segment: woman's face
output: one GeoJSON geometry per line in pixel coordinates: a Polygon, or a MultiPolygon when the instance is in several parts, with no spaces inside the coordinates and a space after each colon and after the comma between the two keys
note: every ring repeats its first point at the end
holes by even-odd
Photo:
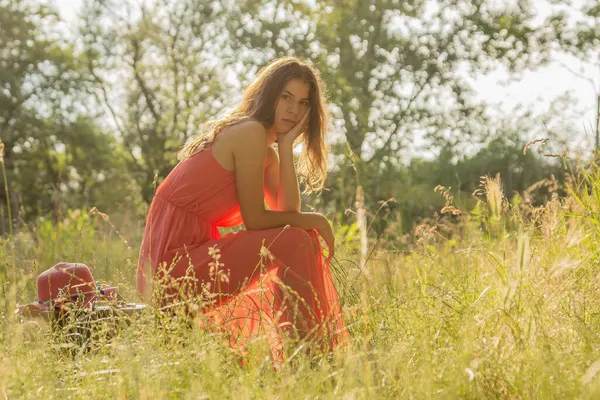
{"type": "Polygon", "coordinates": [[[282,91],[276,104],[274,123],[274,130],[278,133],[287,133],[300,121],[310,107],[309,98],[310,85],[297,77],[287,82],[282,91]]]}

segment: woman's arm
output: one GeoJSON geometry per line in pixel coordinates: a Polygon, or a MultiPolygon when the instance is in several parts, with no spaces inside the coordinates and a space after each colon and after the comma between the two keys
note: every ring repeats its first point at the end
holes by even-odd
{"type": "Polygon", "coordinates": [[[279,156],[273,148],[267,148],[267,166],[265,172],[265,198],[268,205],[271,210],[284,211],[300,211],[301,207],[301,201],[296,170],[293,158],[293,144],[289,141],[282,141],[278,143],[279,151],[279,156]]]}
{"type": "Polygon", "coordinates": [[[295,140],[306,130],[309,116],[309,110],[307,110],[301,119],[288,133],[277,133],[277,139],[279,154],[272,148],[268,148],[267,161],[268,165],[265,174],[265,195],[267,203],[271,209],[282,211],[301,211],[301,201],[297,176],[294,160],[293,150],[295,140]]]}
{"type": "Polygon", "coordinates": [[[323,215],[316,213],[304,213],[296,211],[276,211],[266,210],[264,206],[265,199],[263,171],[267,155],[267,135],[263,126],[259,123],[250,122],[238,127],[243,134],[238,135],[234,141],[233,155],[235,164],[235,168],[237,191],[243,221],[247,229],[258,230],[280,227],[288,225],[308,230],[313,229],[321,230],[329,226],[327,219],[323,215]]]}
{"type": "Polygon", "coordinates": [[[293,141],[289,140],[278,142],[280,165],[279,169],[280,171],[279,176],[280,175],[277,200],[277,209],[281,211],[300,211],[301,207],[301,202],[297,174],[293,157],[293,141]]]}
{"type": "Polygon", "coordinates": [[[329,250],[328,261],[333,257],[335,250],[335,240],[332,229],[326,217],[320,213],[292,211],[273,211],[265,209],[265,200],[272,202],[272,196],[265,196],[265,185],[263,173],[264,166],[267,161],[267,135],[263,126],[258,123],[249,123],[239,129],[244,129],[234,142],[233,154],[235,166],[237,192],[241,210],[242,218],[246,228],[250,230],[260,230],[281,227],[288,225],[307,230],[316,229],[325,241],[329,250]]]}

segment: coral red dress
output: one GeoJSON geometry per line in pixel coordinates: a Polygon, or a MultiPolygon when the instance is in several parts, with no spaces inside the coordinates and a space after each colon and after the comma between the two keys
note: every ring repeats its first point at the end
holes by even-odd
{"type": "Polygon", "coordinates": [[[166,288],[162,300],[168,303],[183,292],[209,300],[213,303],[201,311],[207,326],[216,327],[228,335],[232,344],[244,346],[248,339],[264,335],[269,338],[274,356],[281,355],[282,331],[304,338],[313,338],[326,347],[335,347],[348,340],[337,292],[333,283],[330,269],[324,257],[316,232],[293,227],[258,230],[243,230],[221,237],[218,227],[232,227],[242,223],[236,187],[235,173],[224,168],[215,158],[210,146],[178,164],[158,188],[148,215],[138,264],[137,289],[146,301],[159,279],[166,288]],[[170,286],[163,283],[170,279],[170,286]]]}

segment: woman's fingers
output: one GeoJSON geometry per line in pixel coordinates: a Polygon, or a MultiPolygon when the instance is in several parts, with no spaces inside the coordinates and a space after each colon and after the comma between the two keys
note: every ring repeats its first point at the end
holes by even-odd
{"type": "Polygon", "coordinates": [[[333,249],[335,248],[332,246],[330,246],[329,248],[328,246],[329,252],[326,258],[326,262],[329,264],[333,258],[335,253],[333,249]]]}
{"type": "Polygon", "coordinates": [[[328,226],[320,230],[319,231],[320,236],[322,237],[326,244],[328,249],[328,255],[326,259],[327,262],[330,262],[334,255],[335,251],[335,238],[333,234],[333,232],[330,226],[328,224],[328,226]]]}
{"type": "Polygon", "coordinates": [[[310,112],[310,108],[309,110],[308,108],[304,115],[302,119],[301,118],[301,122],[306,122],[308,120],[310,112]]]}
{"type": "Polygon", "coordinates": [[[303,117],[296,124],[289,132],[276,135],[278,136],[277,142],[280,143],[284,141],[290,141],[294,142],[303,132],[305,132],[308,126],[309,111],[307,111],[303,117]]]}
{"type": "Polygon", "coordinates": [[[335,247],[333,243],[328,243],[328,255],[326,259],[327,262],[330,263],[334,256],[335,252],[335,247]]]}
{"type": "Polygon", "coordinates": [[[310,112],[310,108],[309,110],[307,110],[302,118],[298,123],[297,126],[299,129],[299,133],[305,131],[308,125],[308,121],[310,112]]]}
{"type": "Polygon", "coordinates": [[[297,124],[295,127],[297,129],[296,133],[299,135],[301,133],[306,130],[307,124],[308,126],[309,111],[307,111],[302,118],[297,124]]]}

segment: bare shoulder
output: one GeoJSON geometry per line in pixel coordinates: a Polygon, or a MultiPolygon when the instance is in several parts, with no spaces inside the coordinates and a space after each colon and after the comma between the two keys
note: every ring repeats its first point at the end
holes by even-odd
{"type": "Polygon", "coordinates": [[[225,128],[219,133],[212,146],[214,155],[217,160],[225,169],[230,170],[235,169],[235,159],[242,153],[248,152],[255,153],[260,157],[260,153],[264,148],[266,143],[267,135],[265,128],[261,123],[255,121],[249,120],[225,128]]]}
{"type": "Polygon", "coordinates": [[[239,165],[249,166],[255,163],[262,165],[267,164],[267,134],[266,130],[262,124],[256,121],[248,120],[225,128],[221,133],[224,146],[228,149],[228,153],[231,155],[230,162],[234,169],[238,169],[239,165]]]}
{"type": "Polygon", "coordinates": [[[223,138],[228,142],[236,143],[239,146],[244,146],[251,143],[261,142],[266,140],[266,131],[264,126],[259,122],[252,120],[248,120],[225,128],[222,133],[223,138]]]}

